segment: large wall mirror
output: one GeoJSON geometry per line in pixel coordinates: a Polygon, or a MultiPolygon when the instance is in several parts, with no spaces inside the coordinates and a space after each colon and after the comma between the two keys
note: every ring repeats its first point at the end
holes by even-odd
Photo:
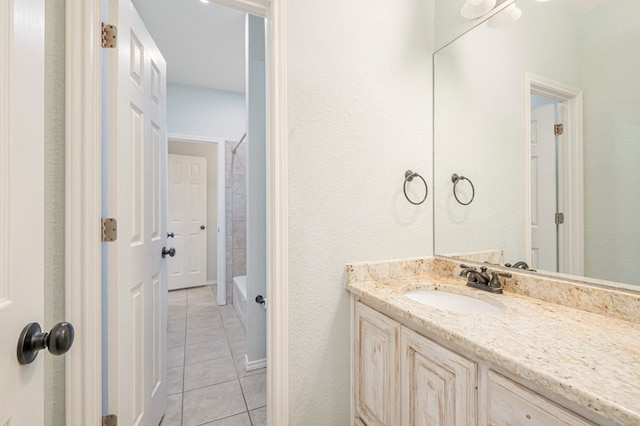
{"type": "Polygon", "coordinates": [[[522,12],[500,17],[502,11],[436,52],[434,59],[434,123],[435,253],[446,256],[476,253],[476,260],[513,264],[521,260],[540,272],[564,274],[640,286],[640,0],[517,0],[510,8],[516,7],[522,12]]]}

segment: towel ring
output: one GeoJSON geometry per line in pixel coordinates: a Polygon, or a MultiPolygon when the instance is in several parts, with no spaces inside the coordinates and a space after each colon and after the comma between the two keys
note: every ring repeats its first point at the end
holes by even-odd
{"type": "Polygon", "coordinates": [[[451,177],[451,179],[454,185],[453,188],[453,193],[456,200],[459,204],[466,206],[470,204],[474,200],[475,196],[475,189],[473,183],[467,178],[463,176],[459,176],[458,174],[454,173],[451,177]],[[458,183],[463,180],[467,180],[471,186],[472,191],[472,195],[470,200],[469,201],[465,203],[461,201],[460,200],[457,195],[456,188],[458,183]]]}
{"type": "Polygon", "coordinates": [[[405,178],[403,188],[404,194],[406,198],[411,204],[415,205],[419,205],[423,203],[427,198],[429,190],[426,182],[424,178],[420,174],[416,172],[412,172],[410,169],[405,172],[405,178]],[[411,200],[407,193],[406,189],[407,185],[407,182],[411,182],[416,176],[421,179],[425,187],[425,194],[423,198],[419,202],[415,202],[411,200]]]}

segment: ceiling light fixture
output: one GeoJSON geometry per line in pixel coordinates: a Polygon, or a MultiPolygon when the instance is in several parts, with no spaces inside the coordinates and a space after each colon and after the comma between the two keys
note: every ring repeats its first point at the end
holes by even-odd
{"type": "Polygon", "coordinates": [[[486,14],[492,10],[496,5],[496,0],[466,0],[460,12],[461,16],[467,19],[475,19],[480,17],[486,14]]]}
{"type": "Polygon", "coordinates": [[[508,26],[516,22],[522,15],[522,11],[514,3],[504,9],[490,18],[487,22],[487,26],[492,29],[500,29],[508,26]]]}

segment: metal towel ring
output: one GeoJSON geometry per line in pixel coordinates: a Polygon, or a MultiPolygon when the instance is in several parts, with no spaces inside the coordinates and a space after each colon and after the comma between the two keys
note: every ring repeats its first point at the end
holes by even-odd
{"type": "Polygon", "coordinates": [[[403,188],[404,194],[406,198],[411,204],[415,205],[419,205],[423,203],[427,198],[429,190],[426,182],[424,178],[420,174],[416,172],[412,172],[410,169],[405,172],[405,178],[403,188]],[[421,201],[417,202],[412,201],[409,197],[406,190],[407,182],[411,182],[415,177],[420,178],[424,184],[425,188],[425,194],[421,201]]]}
{"type": "Polygon", "coordinates": [[[465,206],[471,204],[471,203],[474,199],[475,195],[475,189],[473,183],[467,178],[463,176],[459,176],[458,174],[454,173],[451,177],[451,179],[454,185],[453,188],[453,193],[455,198],[458,203],[465,206]],[[457,195],[456,188],[458,183],[463,180],[467,180],[471,186],[472,191],[472,195],[470,200],[469,201],[465,203],[461,201],[460,200],[457,195]]]}

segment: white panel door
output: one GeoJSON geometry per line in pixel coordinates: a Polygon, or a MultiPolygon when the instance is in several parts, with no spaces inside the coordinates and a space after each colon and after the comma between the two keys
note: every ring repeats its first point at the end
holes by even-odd
{"type": "Polygon", "coordinates": [[[557,226],[555,222],[555,215],[557,207],[556,138],[554,134],[554,125],[556,121],[556,106],[554,102],[531,110],[531,190],[531,268],[549,271],[557,271],[557,226]]]}
{"type": "Polygon", "coordinates": [[[22,366],[17,361],[16,350],[19,335],[26,323],[37,322],[44,328],[53,324],[43,324],[43,265],[44,247],[43,238],[44,200],[43,196],[44,172],[43,150],[44,146],[44,0],[1,0],[0,5],[0,342],[0,425],[44,425],[43,367],[44,357],[51,354],[40,354],[33,363],[22,366]]]}
{"type": "Polygon", "coordinates": [[[166,333],[167,295],[166,262],[161,255],[166,242],[166,63],[133,6],[129,0],[110,1],[110,21],[118,26],[118,48],[109,51],[108,97],[109,149],[108,165],[109,181],[109,211],[118,221],[118,240],[109,244],[109,411],[118,415],[119,423],[129,425],[158,425],[166,408],[166,333]]]}
{"type": "Polygon", "coordinates": [[[176,255],[168,261],[168,286],[169,290],[191,287],[205,284],[207,280],[207,253],[206,249],[207,237],[206,221],[207,209],[207,181],[206,158],[180,155],[168,154],[168,163],[169,184],[168,191],[168,232],[173,236],[174,240],[169,240],[176,249],[176,255]]]}

